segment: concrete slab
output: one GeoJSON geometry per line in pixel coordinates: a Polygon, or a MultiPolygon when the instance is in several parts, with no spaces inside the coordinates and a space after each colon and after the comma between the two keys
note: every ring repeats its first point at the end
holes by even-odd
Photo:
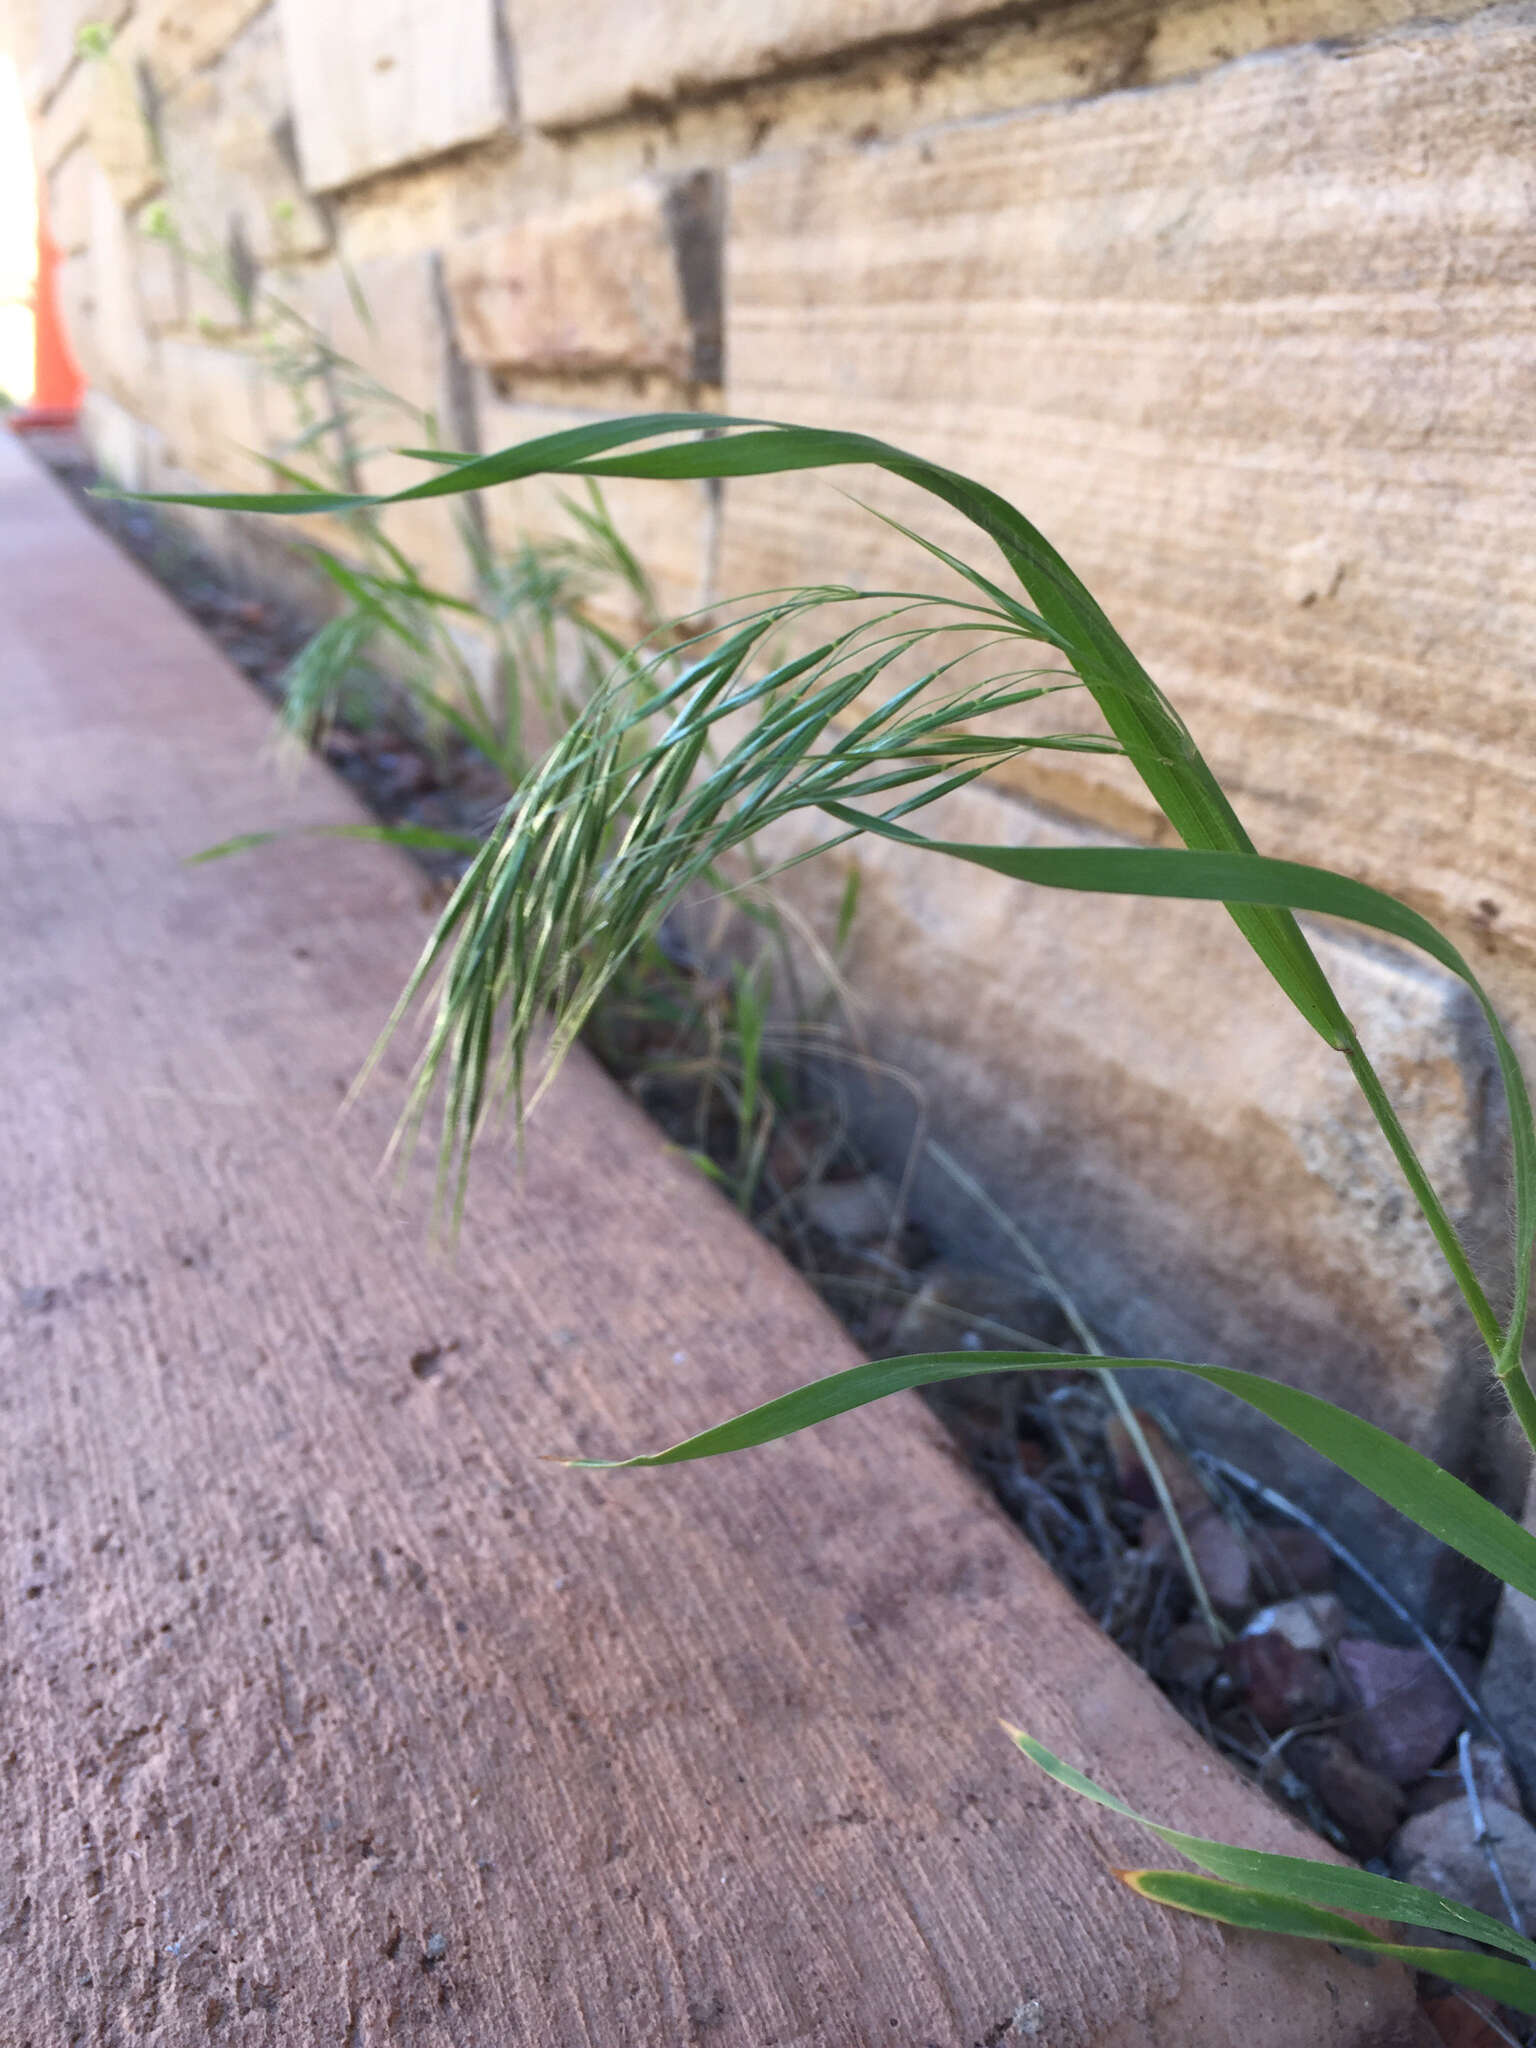
{"type": "Polygon", "coordinates": [[[1422,2040],[1401,1974],[1155,1912],[1115,1886],[1106,1867],[1145,1856],[1139,1837],[1031,1775],[993,1726],[1005,1712],[1154,1812],[1258,1844],[1303,1849],[1301,1834],[1210,1755],[971,1487],[916,1404],[890,1405],[777,1449],[676,1474],[576,1475],[536,1462],[533,1452],[648,1445],[850,1358],[849,1344],[796,1280],[590,1065],[578,1059],[533,1128],[526,1171],[492,1147],[456,1263],[429,1253],[420,1180],[393,1191],[373,1174],[397,1095],[390,1076],[344,1121],[333,1113],[421,937],[413,871],[380,848],[296,841],[263,856],[192,869],[182,856],[245,827],[346,820],[350,801],[309,762],[283,782],[261,758],[268,714],[188,623],[0,436],[0,642],[5,650],[0,1041],[9,1078],[0,1151],[0,1530],[7,1657],[0,1677],[10,1849],[0,1890],[0,2038],[8,2044],[593,2044],[1092,2044],[1298,2048],[1422,2040]]]}

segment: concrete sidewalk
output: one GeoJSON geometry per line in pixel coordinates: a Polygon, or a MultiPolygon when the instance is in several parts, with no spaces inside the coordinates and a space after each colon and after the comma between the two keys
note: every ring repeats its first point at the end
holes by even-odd
{"type": "Polygon", "coordinates": [[[8,2048],[90,2043],[769,2048],[769,2044],[1320,2048],[1423,2040],[1402,1974],[1153,1911],[1112,1882],[1108,1866],[1149,1860],[1147,1840],[1038,1778],[996,1731],[1005,1713],[1159,1817],[1298,1853],[1310,1843],[1205,1749],[971,1485],[912,1398],[765,1451],[671,1473],[570,1474],[532,1454],[648,1448],[854,1358],[846,1339],[785,1266],[582,1058],[534,1122],[526,1171],[488,1145],[455,1262],[430,1254],[422,1178],[397,1191],[374,1176],[399,1098],[399,1060],[340,1122],[334,1114],[423,937],[419,881],[391,851],[305,840],[201,868],[182,857],[241,829],[353,818],[351,799],[313,763],[283,783],[262,760],[271,714],[193,629],[0,433],[0,1035],[8,1078],[0,1137],[0,1515],[5,1653],[0,1689],[9,1851],[0,1885],[0,2041],[8,2048]]]}

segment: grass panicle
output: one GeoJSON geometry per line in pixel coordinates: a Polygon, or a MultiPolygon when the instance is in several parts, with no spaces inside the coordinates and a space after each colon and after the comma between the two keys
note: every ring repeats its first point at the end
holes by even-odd
{"type": "Polygon", "coordinates": [[[996,674],[998,650],[1034,643],[1026,628],[989,604],[965,608],[915,592],[868,598],[837,588],[769,601],[693,642],[682,674],[665,683],[653,661],[645,683],[621,668],[600,688],[516,794],[432,935],[396,1016],[435,978],[435,1011],[412,1094],[413,1122],[445,1081],[442,1163],[460,1195],[469,1154],[486,1114],[508,1098],[522,1108],[536,1038],[544,1077],[551,1075],[614,977],[695,883],[723,876],[731,856],[796,811],[827,814],[827,842],[842,838],[836,807],[876,800],[901,817],[1028,749],[1117,749],[1114,739],[1095,732],[1007,735],[975,729],[985,722],[1077,686],[1069,670],[1021,665],[996,674]],[[819,628],[826,612],[856,615],[805,652],[778,659],[776,643],[793,629],[819,628]],[[942,642],[941,658],[924,666],[922,654],[942,642]]]}

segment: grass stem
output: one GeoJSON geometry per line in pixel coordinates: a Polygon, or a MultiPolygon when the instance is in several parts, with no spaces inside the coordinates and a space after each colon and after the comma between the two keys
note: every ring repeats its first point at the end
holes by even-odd
{"type": "Polygon", "coordinates": [[[1536,1394],[1473,1269],[1459,1237],[1427,1175],[1377,1073],[1357,1039],[1343,1048],[1352,1072],[1392,1150],[1494,1360],[1497,1376],[1528,1443],[1536,1450],[1536,1394]]]}
{"type": "MultiPolygon", "coordinates": [[[[1104,1371],[1099,1376],[1113,1408],[1149,1478],[1200,1614],[1213,1642],[1220,1647],[1231,1635],[1216,1613],[1167,1480],[1150,1445],[1140,1419],[1112,1371],[1104,1371]]],[[[938,1165],[991,1216],[1018,1249],[1037,1278],[1048,1289],[1088,1356],[1101,1358],[1106,1355],[1098,1337],[1065,1286],[1021,1227],[995,1204],[974,1177],[940,1144],[929,1140],[928,1151],[938,1165]]]]}
{"type": "Polygon", "coordinates": [[[1504,1332],[1471,1265],[1468,1255],[1422,1164],[1373,1065],[1357,1038],[1353,1037],[1343,1049],[1352,1074],[1369,1105],[1431,1229],[1488,1348],[1497,1362],[1504,1340],[1504,1332]]]}

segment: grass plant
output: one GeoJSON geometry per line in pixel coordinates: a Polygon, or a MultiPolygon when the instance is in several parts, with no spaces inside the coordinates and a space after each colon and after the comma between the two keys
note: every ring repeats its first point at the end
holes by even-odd
{"type": "MultiPolygon", "coordinates": [[[[146,232],[199,278],[260,362],[287,430],[268,451],[251,450],[279,482],[310,495],[354,495],[328,522],[338,540],[303,534],[302,558],[327,587],[332,609],[306,638],[280,680],[279,733],[306,748],[324,743],[335,726],[395,731],[435,752],[455,747],[478,758],[505,794],[524,783],[544,754],[563,745],[593,699],[623,694],[630,710],[614,758],[622,766],[644,750],[651,721],[666,715],[665,695],[688,659],[688,640],[668,619],[647,571],[614,522],[596,478],[558,496],[559,522],[497,546],[470,500],[454,508],[469,595],[434,588],[388,531],[381,506],[356,498],[367,467],[403,437],[422,442],[439,461],[439,420],[375,378],[299,308],[297,286],[277,287],[197,223],[188,197],[174,193],[149,211],[146,232]]],[[[685,1074],[693,1132],[681,1141],[746,1213],[774,1194],[766,1155],[779,1114],[804,1105],[803,1033],[815,1026],[799,993],[785,916],[761,887],[749,840],[734,873],[757,942],[723,986],[648,933],[612,980],[600,1054],[638,1090],[685,1074]],[[735,1145],[721,1146],[713,1121],[722,1103],[736,1128],[735,1145]],[[637,1061],[624,1039],[643,1018],[644,1056],[637,1061]]],[[[363,837],[462,865],[482,849],[482,831],[389,822],[321,829],[321,836],[363,837]]],[[[281,835],[257,828],[200,852],[198,862],[252,850],[281,835]]],[[[358,280],[344,272],[353,313],[366,331],[373,316],[358,280]]],[[[857,896],[849,889],[832,953],[845,943],[857,896]]],[[[107,37],[84,51],[94,62],[115,62],[107,37]]]]}
{"type": "MultiPolygon", "coordinates": [[[[815,588],[755,597],[677,645],[614,662],[517,790],[447,904],[391,1024],[424,998],[431,1014],[406,1121],[438,1108],[443,1180],[459,1194],[470,1149],[502,1101],[523,1112],[614,978],[655,940],[670,909],[761,831],[795,812],[820,818],[823,848],[866,833],[1044,887],[1205,901],[1225,909],[1282,993],[1348,1065],[1448,1265],[1519,1427],[1536,1444],[1536,1401],[1522,1362],[1536,1221],[1536,1136],[1524,1077],[1492,1006],[1460,951],[1407,904],[1328,869],[1260,857],[1182,720],[1071,569],[1016,507],[965,477],[867,437],[707,415],[658,414],[571,430],[483,457],[420,450],[425,480],[386,499],[342,489],[197,496],[182,502],[274,515],[375,513],[385,504],[469,493],[533,475],[732,478],[857,464],[878,466],[959,510],[1002,558],[984,568],[921,542],[961,583],[964,595],[815,588]],[[1513,1278],[1502,1317],[1414,1149],[1388,1093],[1295,914],[1343,918],[1421,950],[1470,986],[1497,1050],[1511,1134],[1515,1209],[1513,1278]],[[925,807],[1016,754],[1038,748],[1113,750],[1138,774],[1182,843],[1179,847],[1015,848],[929,839],[910,823],[925,807]],[[1093,709],[1081,726],[1025,736],[995,729],[998,714],[1086,697],[1093,709]]],[[[1116,1873],[1145,1897],[1220,1921],[1394,1955],[1526,2013],[1536,2014],[1536,1945],[1494,1919],[1367,1872],[1236,1849],[1142,1821],[1201,1870],[1116,1873]],[[1393,1942],[1346,1915],[1362,1914],[1475,1941],[1474,1951],[1393,1942]]],[[[1536,1537],[1421,1454],[1338,1406],[1263,1376],[1206,1364],[1098,1356],[1088,1368],[1105,1375],[1154,1365],[1214,1384],[1301,1439],[1436,1537],[1517,1589],[1536,1598],[1536,1537]]],[[[1082,1368],[1075,1352],[966,1350],[875,1361],[797,1389],[670,1447],[611,1463],[666,1465],[760,1445],[899,1390],[983,1373],[1082,1368]]],[[[1062,1785],[1135,1820],[1142,1818],[1022,1733],[1011,1731],[1023,1754],[1062,1785]]],[[[742,1147],[751,1154],[757,1095],[742,1081],[742,1147]]],[[[762,1042],[748,1005],[742,1045],[762,1042]]]]}

